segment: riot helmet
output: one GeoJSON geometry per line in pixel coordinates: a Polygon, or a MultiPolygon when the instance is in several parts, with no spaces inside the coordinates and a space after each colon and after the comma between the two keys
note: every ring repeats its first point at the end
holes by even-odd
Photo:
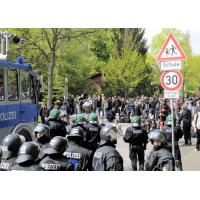
{"type": "Polygon", "coordinates": [[[19,150],[18,156],[15,162],[18,163],[23,163],[27,161],[35,161],[38,157],[40,150],[40,149],[39,145],[35,142],[24,142],[26,143],[22,144],[19,150]]]}
{"type": "Polygon", "coordinates": [[[8,135],[3,139],[2,144],[2,158],[7,159],[17,155],[20,147],[25,141],[25,140],[24,136],[16,134],[17,133],[13,133],[8,135]]]}
{"type": "Polygon", "coordinates": [[[151,131],[150,134],[150,139],[149,139],[152,143],[157,140],[157,141],[161,141],[164,145],[167,141],[166,138],[163,132],[164,131],[162,131],[159,129],[155,129],[151,131]]]}
{"type": "Polygon", "coordinates": [[[131,119],[132,126],[135,127],[139,127],[141,123],[141,117],[139,116],[133,116],[131,119]]]}
{"type": "Polygon", "coordinates": [[[100,132],[100,145],[103,145],[107,143],[116,144],[117,142],[117,131],[116,127],[115,127],[111,125],[107,125],[103,127],[100,132]]]}
{"type": "Polygon", "coordinates": [[[172,126],[172,120],[174,120],[174,126],[176,124],[176,120],[175,116],[173,117],[170,115],[168,115],[166,119],[166,125],[168,126],[172,126]]]}
{"type": "Polygon", "coordinates": [[[77,124],[84,124],[86,121],[85,116],[84,118],[83,114],[77,114],[76,116],[76,120],[75,118],[77,124]]]}
{"type": "Polygon", "coordinates": [[[89,117],[88,118],[89,123],[93,124],[97,124],[98,122],[98,118],[96,114],[94,113],[90,113],[89,117]]]}
{"type": "Polygon", "coordinates": [[[72,140],[84,140],[84,136],[85,137],[83,129],[79,126],[75,127],[72,129],[67,137],[67,138],[69,141],[72,140]]]}
{"type": "Polygon", "coordinates": [[[47,140],[50,139],[50,128],[46,125],[42,124],[38,124],[34,130],[33,132],[34,132],[36,137],[38,141],[42,141],[43,139],[47,140]]]}
{"type": "Polygon", "coordinates": [[[68,143],[67,138],[59,136],[54,136],[56,137],[52,138],[49,144],[46,149],[45,148],[43,152],[48,155],[57,154],[62,154],[66,149],[68,145],[68,143]]]}

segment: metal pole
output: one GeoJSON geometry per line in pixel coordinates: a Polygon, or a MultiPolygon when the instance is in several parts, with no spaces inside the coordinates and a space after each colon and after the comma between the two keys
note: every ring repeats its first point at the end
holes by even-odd
{"type": "Polygon", "coordinates": [[[172,99],[170,99],[171,106],[171,110],[172,124],[172,154],[175,160],[175,142],[173,141],[175,141],[174,137],[175,139],[174,134],[174,100],[172,99]]]}
{"type": "Polygon", "coordinates": [[[1,40],[1,51],[2,55],[6,55],[6,40],[7,39],[3,38],[1,40]]]}
{"type": "Polygon", "coordinates": [[[5,52],[6,50],[6,56],[8,53],[8,32],[4,33],[6,34],[5,41],[6,39],[6,47],[4,48],[6,48],[5,52]]]}
{"type": "Polygon", "coordinates": [[[65,78],[64,91],[64,100],[67,100],[68,94],[68,80],[69,79],[65,78]]]}

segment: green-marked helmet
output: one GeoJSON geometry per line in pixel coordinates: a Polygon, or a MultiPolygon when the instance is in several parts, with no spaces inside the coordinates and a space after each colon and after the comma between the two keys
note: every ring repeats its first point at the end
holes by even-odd
{"type": "Polygon", "coordinates": [[[50,117],[55,118],[59,117],[60,111],[59,109],[55,108],[54,108],[50,111],[49,115],[50,117]]]}
{"type": "Polygon", "coordinates": [[[166,119],[166,125],[167,125],[171,126],[172,124],[172,120],[174,120],[174,124],[176,124],[176,120],[175,116],[173,117],[170,115],[168,115],[166,119]]]}
{"type": "Polygon", "coordinates": [[[84,124],[86,121],[85,116],[84,118],[83,114],[77,114],[76,117],[76,123],[79,124],[84,124]]]}
{"type": "Polygon", "coordinates": [[[167,143],[166,138],[163,132],[159,129],[156,129],[150,132],[150,141],[154,141],[158,140],[162,142],[162,143],[166,143],[166,141],[167,143]]]}
{"type": "Polygon", "coordinates": [[[92,124],[97,124],[98,122],[98,118],[96,114],[94,113],[90,113],[89,118],[88,116],[88,121],[92,124]]]}
{"type": "Polygon", "coordinates": [[[131,122],[133,127],[137,127],[140,126],[141,122],[141,117],[139,116],[134,116],[131,118],[131,122]]]}

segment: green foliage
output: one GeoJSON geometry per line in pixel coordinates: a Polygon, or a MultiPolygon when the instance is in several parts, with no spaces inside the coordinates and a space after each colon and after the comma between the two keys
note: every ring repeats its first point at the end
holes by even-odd
{"type": "Polygon", "coordinates": [[[94,38],[93,38],[90,44],[90,50],[96,55],[99,60],[107,62],[109,60],[110,56],[110,54],[107,43],[106,42],[106,34],[102,35],[103,34],[99,34],[94,38]]]}
{"type": "Polygon", "coordinates": [[[147,52],[148,48],[146,43],[146,39],[144,39],[144,37],[145,29],[137,28],[122,28],[118,29],[111,29],[112,33],[113,31],[113,36],[112,38],[116,48],[118,56],[122,56],[126,50],[135,51],[136,51],[143,56],[145,56],[147,52]]]}
{"type": "Polygon", "coordinates": [[[135,51],[134,52],[130,51],[125,51],[122,56],[115,59],[111,59],[108,63],[103,69],[104,80],[106,85],[107,86],[111,88],[112,88],[112,93],[120,92],[121,94],[126,95],[129,93],[129,89],[134,89],[143,81],[147,78],[149,74],[146,71],[145,59],[135,51]]]}

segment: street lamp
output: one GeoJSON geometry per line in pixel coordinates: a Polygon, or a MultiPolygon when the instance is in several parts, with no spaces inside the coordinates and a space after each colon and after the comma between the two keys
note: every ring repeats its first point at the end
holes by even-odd
{"type": "Polygon", "coordinates": [[[15,35],[13,35],[7,32],[0,31],[0,38],[1,48],[0,59],[4,59],[5,60],[7,59],[8,49],[8,40],[12,41],[14,44],[23,43],[26,41],[24,38],[21,38],[15,35]]]}

